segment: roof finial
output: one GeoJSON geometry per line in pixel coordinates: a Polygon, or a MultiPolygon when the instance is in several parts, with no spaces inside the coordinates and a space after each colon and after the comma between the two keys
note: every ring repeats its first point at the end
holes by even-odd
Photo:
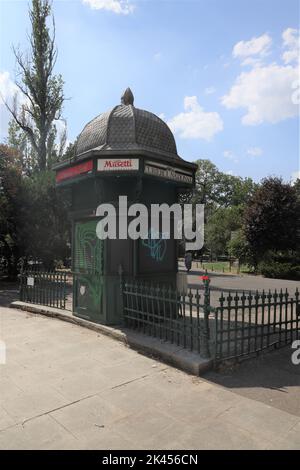
{"type": "Polygon", "coordinates": [[[121,103],[125,105],[133,105],[134,101],[134,97],[132,92],[130,88],[128,87],[123,94],[121,98],[121,103]]]}

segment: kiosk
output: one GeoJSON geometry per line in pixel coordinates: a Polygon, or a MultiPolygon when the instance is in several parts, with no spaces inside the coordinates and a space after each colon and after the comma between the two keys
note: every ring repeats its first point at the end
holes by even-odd
{"type": "Polygon", "coordinates": [[[151,238],[134,240],[128,239],[102,240],[96,236],[96,230],[99,219],[96,214],[98,205],[105,203],[112,203],[118,211],[119,196],[127,196],[128,206],[134,202],[142,203],[150,208],[151,204],[172,204],[177,202],[180,194],[191,190],[194,185],[196,165],[185,161],[178,156],[174,136],[165,122],[150,112],[136,108],[131,90],[127,88],[121,99],[121,104],[98,116],[87,124],[77,138],[72,159],[58,163],[54,167],[58,187],[70,186],[71,192],[71,209],[69,215],[72,221],[72,268],[74,276],[73,291],[73,314],[95,322],[110,325],[122,323],[122,312],[120,306],[120,286],[119,271],[121,265],[124,277],[176,285],[178,240],[171,234],[170,239],[151,240],[151,238]]]}

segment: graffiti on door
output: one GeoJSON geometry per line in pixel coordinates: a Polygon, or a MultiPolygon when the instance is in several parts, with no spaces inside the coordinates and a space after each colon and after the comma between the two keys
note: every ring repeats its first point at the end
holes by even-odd
{"type": "Polygon", "coordinates": [[[168,234],[166,233],[160,233],[162,232],[157,233],[151,228],[148,233],[148,239],[144,239],[141,244],[147,248],[148,248],[150,257],[156,261],[159,262],[163,261],[164,258],[166,253],[167,248],[167,244],[166,239],[168,238],[168,234]]]}
{"type": "Polygon", "coordinates": [[[86,305],[97,309],[101,305],[103,293],[103,240],[100,240],[96,235],[96,220],[85,222],[80,222],[76,223],[75,230],[75,271],[76,271],[80,297],[82,297],[82,303],[93,304],[91,305],[86,305]]]}

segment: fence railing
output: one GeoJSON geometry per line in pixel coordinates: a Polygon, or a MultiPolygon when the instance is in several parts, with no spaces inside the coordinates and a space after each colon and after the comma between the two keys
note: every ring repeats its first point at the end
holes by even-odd
{"type": "Polygon", "coordinates": [[[51,272],[29,271],[23,271],[20,275],[20,300],[26,302],[44,305],[61,309],[65,309],[66,305],[66,273],[62,272],[51,272]]]}
{"type": "Polygon", "coordinates": [[[287,291],[262,293],[222,294],[216,307],[212,307],[210,301],[209,277],[204,276],[204,289],[190,290],[185,293],[180,292],[169,287],[164,287],[133,281],[121,282],[121,290],[125,325],[144,334],[149,335],[199,353],[204,357],[210,357],[217,362],[258,353],[265,349],[289,344],[300,337],[300,313],[299,290],[291,298],[287,291]]]}
{"type": "MultiPolygon", "coordinates": [[[[289,344],[300,337],[300,298],[299,289],[291,297],[287,291],[264,292],[222,293],[217,305],[211,306],[209,280],[208,276],[202,276],[203,286],[198,289],[181,292],[169,286],[157,286],[144,282],[138,282],[134,280],[124,280],[120,272],[121,299],[125,326],[142,333],[196,352],[205,357],[210,357],[218,363],[228,359],[246,357],[272,347],[278,347],[289,344]]],[[[66,297],[67,273],[60,272],[23,271],[20,276],[20,300],[62,309],[66,309],[66,297]]]]}
{"type": "Polygon", "coordinates": [[[215,356],[217,361],[251,355],[272,347],[278,347],[292,343],[296,339],[300,336],[300,313],[299,292],[298,288],[292,298],[287,291],[262,292],[235,294],[222,294],[219,300],[220,304],[215,313],[216,326],[215,329],[215,356]]]}
{"type": "Polygon", "coordinates": [[[125,282],[122,283],[122,291],[124,319],[125,326],[146,334],[199,353],[204,357],[210,357],[209,344],[209,333],[208,318],[210,309],[209,290],[201,291],[198,288],[195,292],[190,289],[186,292],[180,292],[169,287],[165,286],[157,286],[140,282],[125,282]]]}

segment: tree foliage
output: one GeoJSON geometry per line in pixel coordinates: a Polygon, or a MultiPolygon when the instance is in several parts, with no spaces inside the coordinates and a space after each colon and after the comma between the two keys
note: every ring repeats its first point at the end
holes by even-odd
{"type": "MultiPolygon", "coordinates": [[[[64,100],[62,76],[53,74],[57,56],[57,51],[55,45],[55,26],[53,16],[51,29],[48,24],[51,14],[51,5],[50,0],[33,0],[29,13],[31,24],[30,47],[30,54],[25,54],[18,49],[14,50],[18,71],[19,79],[16,83],[21,93],[23,105],[19,106],[17,96],[15,97],[13,105],[6,104],[15,122],[23,132],[32,149],[36,159],[36,167],[41,171],[49,169],[53,160],[53,152],[57,135],[56,120],[60,119],[64,100]]],[[[61,141],[66,138],[62,136],[61,141]]]]}
{"type": "Polygon", "coordinates": [[[67,191],[63,193],[57,191],[55,185],[55,180],[53,172],[49,171],[35,174],[32,178],[28,178],[24,179],[21,190],[20,195],[22,202],[19,215],[19,222],[22,233],[23,256],[27,259],[32,258],[43,262],[44,268],[53,268],[56,261],[60,260],[64,261],[70,256],[69,235],[70,226],[67,213],[69,202],[67,191]]]}
{"type": "Polygon", "coordinates": [[[12,148],[2,144],[0,146],[0,260],[6,264],[6,268],[9,277],[14,277],[16,273],[19,256],[19,245],[17,219],[16,216],[18,209],[18,195],[22,179],[22,166],[20,156],[16,149],[12,148]]]}
{"type": "Polygon", "coordinates": [[[255,264],[267,254],[268,250],[278,251],[299,250],[300,210],[300,205],[297,193],[297,188],[283,182],[282,179],[270,177],[264,180],[261,185],[252,198],[245,210],[244,219],[245,235],[250,247],[253,259],[255,264]]]}
{"type": "Polygon", "coordinates": [[[221,255],[228,254],[228,245],[232,237],[232,233],[242,229],[242,215],[246,205],[255,192],[258,186],[251,178],[243,178],[226,174],[222,172],[209,160],[197,160],[198,168],[196,175],[196,189],[193,199],[193,203],[204,204],[205,218],[205,242],[204,251],[209,250],[211,257],[217,257],[221,255]]]}
{"type": "Polygon", "coordinates": [[[28,176],[22,172],[22,157],[16,149],[5,145],[0,145],[0,260],[11,278],[16,276],[20,260],[37,260],[43,263],[45,268],[51,268],[57,260],[66,260],[70,255],[69,234],[70,226],[67,214],[69,203],[69,195],[67,191],[61,192],[56,191],[54,175],[52,171],[40,172],[28,176]]]}
{"type": "Polygon", "coordinates": [[[237,206],[246,203],[254,193],[257,187],[251,178],[243,178],[227,174],[222,172],[209,160],[199,160],[195,163],[199,166],[196,173],[196,188],[194,198],[194,202],[205,205],[207,213],[212,210],[221,207],[237,206]]]}
{"type": "Polygon", "coordinates": [[[242,210],[241,206],[233,206],[231,207],[222,207],[215,211],[209,218],[206,225],[205,235],[206,245],[209,249],[212,257],[215,258],[222,255],[227,254],[228,249],[228,244],[231,239],[233,234],[241,228],[242,210]]]}

